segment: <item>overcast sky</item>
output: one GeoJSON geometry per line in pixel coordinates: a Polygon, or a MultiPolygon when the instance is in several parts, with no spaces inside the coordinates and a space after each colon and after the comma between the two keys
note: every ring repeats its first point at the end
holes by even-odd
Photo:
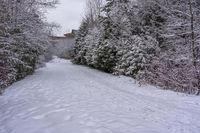
{"type": "Polygon", "coordinates": [[[78,29],[81,20],[84,14],[84,12],[86,0],[60,0],[60,4],[59,5],[58,4],[56,9],[50,9],[47,15],[48,21],[53,22],[55,22],[61,25],[62,26],[60,32],[59,30],[58,35],[62,35],[67,32],[69,32],[73,29],[78,29]]]}

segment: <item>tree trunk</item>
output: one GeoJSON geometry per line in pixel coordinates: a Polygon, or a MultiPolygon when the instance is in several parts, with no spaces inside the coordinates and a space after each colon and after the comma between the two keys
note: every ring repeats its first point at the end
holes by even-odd
{"type": "Polygon", "coordinates": [[[189,0],[189,6],[190,12],[191,18],[190,16],[191,24],[190,22],[191,28],[191,38],[192,48],[193,60],[193,64],[196,68],[196,58],[195,45],[195,41],[194,26],[194,15],[193,11],[192,4],[191,0],[189,0]]]}
{"type": "Polygon", "coordinates": [[[194,15],[193,11],[192,4],[191,0],[189,0],[189,6],[190,12],[191,18],[190,16],[191,22],[191,38],[192,48],[193,60],[193,64],[195,69],[194,72],[195,70],[194,74],[197,76],[195,77],[197,80],[197,91],[196,95],[200,95],[200,77],[199,73],[200,74],[198,69],[197,62],[197,56],[195,44],[195,37],[194,28],[195,30],[194,25],[194,15]]]}

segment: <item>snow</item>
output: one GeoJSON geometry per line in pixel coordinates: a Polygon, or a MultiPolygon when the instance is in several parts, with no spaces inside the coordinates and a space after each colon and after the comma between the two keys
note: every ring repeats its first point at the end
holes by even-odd
{"type": "Polygon", "coordinates": [[[161,90],[151,86],[147,85],[141,87],[131,78],[122,76],[118,77],[85,67],[72,64],[70,61],[56,58],[48,63],[47,63],[46,67],[38,69],[34,75],[28,77],[23,80],[16,83],[7,89],[4,95],[0,96],[0,133],[199,133],[200,129],[200,97],[177,93],[171,91],[161,90]]]}

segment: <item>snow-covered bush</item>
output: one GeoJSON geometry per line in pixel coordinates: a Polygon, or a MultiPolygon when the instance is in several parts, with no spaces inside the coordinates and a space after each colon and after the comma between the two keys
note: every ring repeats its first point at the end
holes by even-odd
{"type": "Polygon", "coordinates": [[[49,42],[48,39],[48,35],[47,29],[49,26],[43,18],[43,9],[47,7],[54,7],[54,4],[56,4],[56,0],[49,1],[45,1],[41,0],[42,1],[26,0],[22,1],[10,0],[2,0],[0,6],[0,92],[4,88],[11,84],[15,81],[23,78],[27,75],[33,73],[39,60],[39,56],[43,54],[46,48],[46,46],[49,42]]]}
{"type": "Polygon", "coordinates": [[[152,58],[159,52],[158,42],[156,40],[149,36],[141,36],[135,35],[128,38],[126,38],[122,39],[121,43],[123,43],[123,47],[118,50],[118,54],[119,59],[115,68],[115,74],[121,74],[131,76],[136,78],[138,74],[142,74],[151,62],[152,58]]]}
{"type": "Polygon", "coordinates": [[[116,55],[117,51],[116,47],[110,42],[107,40],[106,40],[102,42],[103,44],[100,43],[97,48],[95,55],[96,56],[95,58],[95,62],[94,67],[107,72],[112,72],[114,71],[114,67],[116,66],[117,59],[116,55]]]}

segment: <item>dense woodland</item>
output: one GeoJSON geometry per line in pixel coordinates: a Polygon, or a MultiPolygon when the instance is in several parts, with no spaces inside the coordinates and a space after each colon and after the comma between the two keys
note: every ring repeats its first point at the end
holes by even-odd
{"type": "Polygon", "coordinates": [[[50,24],[45,21],[45,13],[47,8],[53,8],[58,3],[57,0],[0,0],[0,91],[7,86],[16,81],[23,78],[28,74],[32,74],[37,65],[40,61],[40,56],[44,54],[46,49],[49,42],[48,40],[48,36],[51,32],[51,30],[54,25],[50,24]]]}
{"type": "Polygon", "coordinates": [[[88,0],[88,10],[82,22],[76,37],[75,55],[73,59],[73,63],[85,65],[118,75],[125,75],[133,77],[142,83],[149,83],[163,88],[186,93],[199,95],[200,91],[200,61],[199,63],[200,53],[199,49],[200,45],[200,0],[141,0],[137,1],[133,0],[108,0],[104,3],[100,0],[88,0]]]}

